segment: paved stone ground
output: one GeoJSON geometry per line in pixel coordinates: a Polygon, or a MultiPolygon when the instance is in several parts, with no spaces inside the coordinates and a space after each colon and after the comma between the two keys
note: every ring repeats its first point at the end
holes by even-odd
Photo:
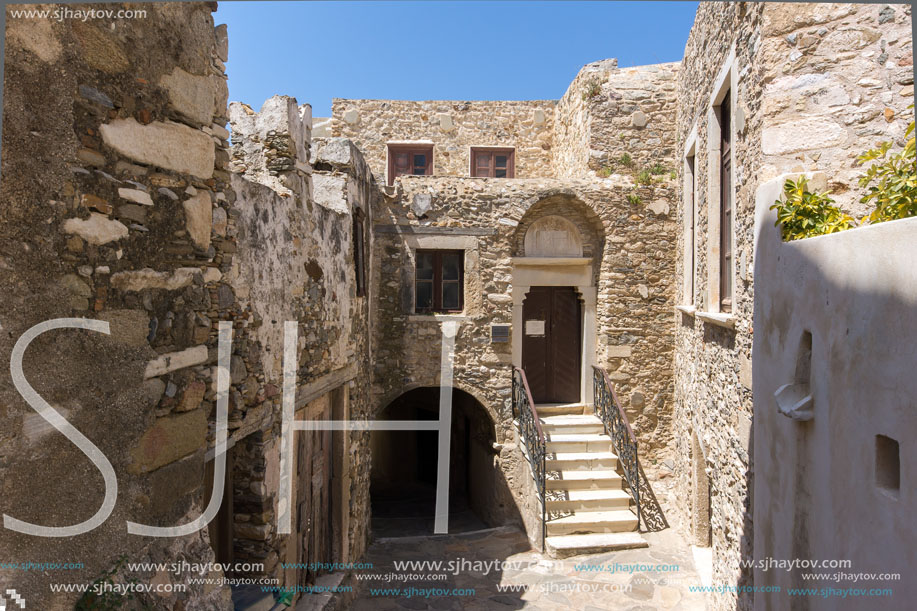
{"type": "Polygon", "coordinates": [[[370,547],[366,559],[375,568],[362,572],[378,576],[370,581],[355,580],[356,600],[348,607],[356,611],[381,611],[443,609],[499,610],[522,609],[532,610],[574,609],[586,611],[671,609],[698,611],[705,609],[704,595],[688,591],[689,585],[700,585],[690,548],[673,529],[645,535],[650,544],[649,548],[580,556],[561,560],[552,560],[530,549],[525,534],[513,528],[499,528],[456,535],[379,539],[370,547]],[[485,575],[482,566],[475,567],[465,564],[466,570],[409,569],[395,572],[393,560],[463,561],[500,561],[503,565],[485,575]],[[370,592],[371,588],[411,588],[418,590],[462,588],[475,590],[472,595],[428,596],[421,592],[410,596],[370,592]],[[408,574],[446,573],[446,580],[425,579],[404,581],[385,581],[385,575],[395,574],[403,578],[408,574]],[[606,571],[588,571],[576,565],[605,565],[606,571]],[[527,591],[502,589],[511,585],[528,586],[527,591]],[[678,571],[661,571],[662,565],[677,565],[678,571]]]}

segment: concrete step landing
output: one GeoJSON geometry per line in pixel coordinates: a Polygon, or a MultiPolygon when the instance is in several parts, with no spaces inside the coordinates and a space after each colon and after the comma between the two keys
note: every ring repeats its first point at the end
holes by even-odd
{"type": "Polygon", "coordinates": [[[548,554],[554,558],[564,558],[577,555],[601,553],[601,552],[648,547],[647,541],[638,532],[618,532],[614,533],[602,533],[550,536],[546,538],[545,543],[548,554]]]}

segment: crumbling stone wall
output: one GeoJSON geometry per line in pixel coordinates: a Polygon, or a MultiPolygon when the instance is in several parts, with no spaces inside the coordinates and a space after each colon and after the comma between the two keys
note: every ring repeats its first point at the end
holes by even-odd
{"type": "Polygon", "coordinates": [[[333,99],[331,135],[351,139],[364,155],[378,181],[383,182],[386,175],[387,142],[424,141],[434,144],[433,174],[445,176],[470,176],[470,146],[502,146],[515,148],[515,176],[521,178],[553,176],[551,168],[555,101],[426,101],[333,99]]]}
{"type": "MultiPolygon", "coordinates": [[[[233,244],[222,233],[220,222],[230,199],[226,124],[225,29],[215,29],[209,3],[184,3],[126,6],[147,12],[133,19],[50,20],[7,17],[4,99],[0,277],[6,307],[0,353],[7,364],[15,341],[32,326],[51,319],[76,317],[109,322],[110,335],[84,330],[55,330],[37,338],[27,351],[23,370],[30,384],[108,457],[119,480],[118,499],[111,516],[98,528],[79,537],[41,538],[0,530],[0,547],[14,560],[45,558],[84,563],[84,568],[51,575],[53,581],[90,583],[123,557],[132,562],[212,561],[207,531],[175,539],[125,535],[125,520],[165,527],[189,522],[202,512],[204,462],[213,397],[216,323],[234,316],[221,282],[233,244]]],[[[0,388],[4,427],[0,440],[4,514],[47,526],[73,525],[93,515],[103,499],[103,482],[97,469],[25,403],[6,376],[0,388]]],[[[140,594],[135,604],[144,608],[229,609],[228,587],[194,585],[183,593],[140,594]]],[[[47,574],[5,570],[0,580],[22,594],[32,608],[71,609],[78,594],[49,592],[47,574]]],[[[186,584],[190,574],[119,571],[114,580],[186,584]]],[[[111,6],[67,5],[75,11],[111,6]]]]}
{"type": "MultiPolygon", "coordinates": [[[[912,102],[910,8],[894,5],[743,3],[701,3],[678,76],[677,163],[685,188],[679,197],[677,270],[684,269],[686,253],[686,202],[691,200],[683,157],[695,134],[694,197],[696,244],[693,294],[687,294],[685,281],[680,282],[678,301],[686,311],[676,313],[675,404],[676,494],[684,502],[692,497],[692,435],[697,435],[696,457],[710,478],[710,527],[713,550],[713,582],[751,586],[751,572],[740,568],[739,559],[754,556],[749,493],[753,478],[751,367],[755,191],[760,183],[786,171],[817,170],[825,172],[811,186],[824,191],[830,184],[832,195],[845,210],[861,216],[854,157],[881,140],[899,139],[913,115],[903,109],[912,102]],[[711,224],[718,226],[719,202],[710,192],[709,156],[711,131],[710,104],[717,76],[733,77],[721,71],[734,52],[733,117],[734,249],[734,294],[729,329],[704,314],[717,308],[710,303],[711,279],[717,277],[718,235],[710,235],[711,224]]],[[[750,594],[712,596],[711,603],[718,609],[749,609],[754,603],[750,594]]],[[[676,503],[684,528],[706,516],[692,516],[690,502],[676,503]]]]}
{"type": "MultiPolygon", "coordinates": [[[[288,97],[274,96],[257,112],[242,103],[231,103],[233,187],[238,195],[231,210],[239,245],[237,259],[227,278],[248,317],[239,330],[245,337],[235,349],[233,379],[242,385],[233,439],[238,438],[244,459],[236,462],[236,553],[240,559],[265,563],[263,574],[276,577],[286,586],[294,586],[278,562],[295,558],[293,547],[301,544],[299,537],[278,534],[275,519],[280,509],[278,469],[280,464],[282,361],[285,321],[299,321],[297,409],[324,394],[313,389],[344,385],[351,419],[363,420],[369,412],[369,374],[368,293],[357,295],[353,217],[361,209],[370,223],[370,174],[360,155],[345,141],[335,143],[351,156],[335,155],[328,144],[313,152],[311,141],[311,109],[288,97]],[[314,174],[312,163],[324,169],[314,174]]],[[[350,518],[347,557],[360,558],[368,540],[368,498],[369,450],[367,433],[355,431],[348,434],[350,441],[344,463],[351,486],[347,510],[350,518]]],[[[363,239],[370,245],[368,229],[363,239]]]]}
{"type": "Polygon", "coordinates": [[[559,177],[607,177],[612,174],[632,175],[659,164],[665,168],[664,175],[675,169],[674,133],[676,100],[675,95],[675,81],[679,64],[671,63],[623,68],[618,68],[616,58],[585,65],[558,104],[555,114],[555,142],[553,161],[555,175],[559,177]],[[621,163],[621,158],[627,153],[632,164],[621,163]]]}

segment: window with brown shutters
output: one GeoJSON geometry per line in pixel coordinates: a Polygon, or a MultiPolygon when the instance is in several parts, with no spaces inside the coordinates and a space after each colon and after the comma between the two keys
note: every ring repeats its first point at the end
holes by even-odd
{"type": "Polygon", "coordinates": [[[472,148],[471,153],[471,169],[473,177],[508,178],[514,178],[514,149],[508,148],[504,149],[488,148],[472,148]]]}
{"type": "Polygon", "coordinates": [[[727,92],[720,105],[720,132],[721,136],[720,159],[720,292],[720,312],[731,312],[733,299],[733,272],[734,258],[732,248],[732,239],[734,215],[731,155],[731,135],[730,94],[727,92]]]}
{"type": "Polygon", "coordinates": [[[464,250],[416,250],[415,286],[415,311],[419,313],[440,312],[459,312],[463,310],[463,276],[464,250]]]}
{"type": "Polygon", "coordinates": [[[389,144],[388,149],[388,184],[392,185],[398,176],[407,175],[432,175],[433,145],[403,145],[389,144]]]}

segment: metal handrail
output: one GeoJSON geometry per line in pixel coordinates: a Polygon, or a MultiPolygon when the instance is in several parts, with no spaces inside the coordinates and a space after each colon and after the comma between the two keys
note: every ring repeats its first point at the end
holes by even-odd
{"type": "Polygon", "coordinates": [[[622,465],[627,482],[636,504],[639,531],[641,517],[640,494],[640,470],[637,440],[622,408],[606,371],[593,365],[594,405],[595,413],[602,421],[606,431],[612,439],[615,451],[622,465]]]}
{"type": "Polygon", "coordinates": [[[520,368],[513,366],[512,371],[512,406],[514,419],[518,419],[519,426],[526,448],[528,458],[536,484],[537,492],[542,504],[542,547],[544,547],[546,535],[546,471],[545,467],[546,447],[546,438],[544,434],[524,371],[520,368]]]}

